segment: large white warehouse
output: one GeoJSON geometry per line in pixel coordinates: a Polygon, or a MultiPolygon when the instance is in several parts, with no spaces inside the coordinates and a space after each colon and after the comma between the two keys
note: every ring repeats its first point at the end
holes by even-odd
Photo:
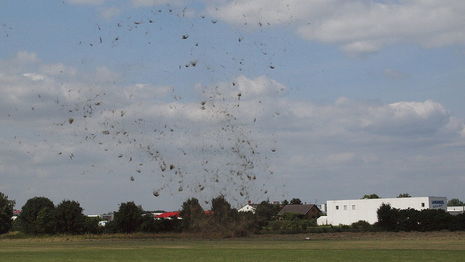
{"type": "Polygon", "coordinates": [[[368,199],[344,200],[335,200],[327,201],[327,215],[325,216],[319,217],[317,221],[318,225],[348,225],[361,220],[367,221],[368,223],[373,224],[378,221],[377,215],[377,211],[382,204],[389,204],[392,208],[405,209],[411,208],[416,210],[429,209],[440,209],[447,210],[447,197],[411,197],[409,198],[390,198],[368,199]]]}

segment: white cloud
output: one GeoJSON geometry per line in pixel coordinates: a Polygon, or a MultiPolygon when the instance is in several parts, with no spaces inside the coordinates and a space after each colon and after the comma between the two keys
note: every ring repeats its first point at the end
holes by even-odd
{"type": "Polygon", "coordinates": [[[213,5],[209,9],[210,14],[229,23],[238,24],[246,23],[250,26],[267,25],[289,25],[295,28],[296,32],[305,39],[338,45],[345,51],[351,54],[370,53],[380,50],[384,46],[399,43],[414,43],[426,47],[439,47],[457,44],[465,45],[465,21],[462,16],[465,11],[465,2],[460,0],[432,1],[419,0],[397,1],[374,1],[358,0],[354,1],[334,0],[259,0],[253,1],[239,0],[232,2],[223,2],[218,5],[213,5]]]}
{"type": "Polygon", "coordinates": [[[32,73],[24,73],[23,76],[34,81],[40,81],[45,80],[45,76],[41,75],[42,74],[32,73]]]}
{"type": "Polygon", "coordinates": [[[14,60],[20,63],[24,64],[35,63],[39,62],[39,60],[36,54],[31,52],[23,51],[21,51],[17,53],[15,58],[14,60]]]}
{"type": "Polygon", "coordinates": [[[70,76],[74,76],[77,74],[77,70],[73,67],[67,66],[61,63],[56,63],[58,64],[45,64],[40,66],[39,71],[42,73],[49,75],[56,76],[61,75],[70,76]]]}
{"type": "Polygon", "coordinates": [[[95,80],[97,80],[103,82],[114,82],[119,80],[120,79],[120,75],[117,73],[112,71],[108,68],[104,66],[99,66],[101,67],[97,67],[95,74],[95,80]]]}
{"type": "Polygon", "coordinates": [[[121,13],[121,9],[120,9],[116,7],[112,7],[108,8],[102,9],[100,13],[102,17],[104,17],[106,19],[111,19],[117,16],[121,13]]]}
{"type": "MultiPolygon", "coordinates": [[[[150,194],[154,187],[164,186],[176,193],[180,184],[187,189],[187,185],[195,185],[213,177],[216,172],[223,172],[219,178],[228,178],[224,173],[235,169],[243,163],[235,159],[252,158],[258,174],[271,170],[286,179],[293,192],[307,193],[309,188],[298,190],[299,185],[312,184],[320,198],[338,197],[325,192],[330,181],[341,181],[334,188],[343,192],[349,183],[352,195],[374,184],[373,190],[380,190],[400,176],[404,184],[425,187],[427,179],[416,179],[419,174],[441,172],[441,179],[456,179],[456,171],[464,168],[465,123],[462,119],[451,116],[446,107],[435,101],[401,101],[390,103],[356,101],[345,97],[338,98],[334,103],[319,104],[285,97],[286,86],[266,76],[251,77],[241,76],[206,87],[198,87],[199,99],[182,99],[177,96],[176,87],[156,85],[152,83],[123,84],[115,80],[121,76],[107,67],[99,67],[92,73],[85,73],[61,63],[49,64],[40,63],[36,55],[24,52],[19,60],[31,62],[19,64],[16,57],[0,61],[0,67],[15,64],[16,70],[0,70],[0,117],[3,123],[0,138],[0,172],[7,175],[1,177],[13,192],[20,192],[27,179],[32,185],[31,194],[45,194],[52,191],[49,185],[57,182],[79,195],[88,195],[75,185],[83,185],[87,192],[88,187],[106,185],[110,196],[120,184],[118,193],[133,190],[150,194]],[[183,168],[182,181],[177,181],[178,177],[161,177],[158,162],[161,157],[168,163],[175,163],[183,168]],[[136,182],[128,185],[130,175],[136,176],[136,182]],[[11,163],[22,163],[21,168],[11,163]]],[[[72,197],[66,189],[52,196],[59,200],[72,197]]],[[[93,198],[103,197],[101,191],[94,189],[93,198]]],[[[98,209],[91,199],[83,204],[98,209]]],[[[234,183],[225,179],[220,185],[230,185],[234,183]]],[[[154,200],[146,199],[144,204],[154,200]]]]}

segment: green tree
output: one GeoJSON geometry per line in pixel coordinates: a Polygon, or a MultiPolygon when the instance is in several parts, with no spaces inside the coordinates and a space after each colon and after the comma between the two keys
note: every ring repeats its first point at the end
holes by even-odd
{"type": "Polygon", "coordinates": [[[14,201],[10,200],[8,200],[8,196],[7,196],[0,192],[0,234],[2,234],[8,232],[12,227],[12,222],[13,210],[15,203],[14,201]]]}
{"type": "Polygon", "coordinates": [[[380,198],[378,195],[373,193],[374,194],[366,194],[361,198],[364,199],[376,199],[380,198]]]}
{"type": "Polygon", "coordinates": [[[409,198],[412,196],[410,194],[406,193],[402,193],[398,195],[397,198],[409,198]]]}
{"type": "Polygon", "coordinates": [[[398,213],[398,209],[394,209],[388,204],[382,204],[380,208],[377,210],[378,222],[375,224],[382,229],[389,231],[393,231],[396,229],[397,223],[398,213]]]}
{"type": "Polygon", "coordinates": [[[130,233],[134,232],[139,229],[142,222],[142,208],[137,206],[134,202],[130,201],[132,202],[121,203],[119,209],[115,214],[114,219],[116,229],[120,232],[126,233],[130,233]]]}
{"type": "Polygon", "coordinates": [[[85,217],[82,212],[83,210],[78,202],[68,200],[64,200],[57,206],[55,210],[56,226],[56,230],[58,233],[62,233],[77,234],[85,232],[85,217]]]}
{"type": "Polygon", "coordinates": [[[287,200],[283,200],[281,203],[282,206],[285,206],[289,204],[289,201],[287,200]]]}
{"type": "Polygon", "coordinates": [[[23,232],[31,234],[48,233],[53,233],[54,225],[55,221],[53,212],[55,208],[53,202],[49,199],[45,197],[35,197],[28,200],[22,208],[22,212],[18,218],[21,228],[23,232]]]}
{"type": "Polygon", "coordinates": [[[464,203],[457,198],[452,198],[454,199],[449,200],[447,204],[447,206],[464,206],[464,203]]]}
{"type": "Polygon", "coordinates": [[[102,233],[104,228],[99,226],[98,224],[100,220],[100,218],[96,217],[89,217],[85,216],[84,223],[84,231],[85,233],[94,234],[102,233]]]}
{"type": "Polygon", "coordinates": [[[256,221],[256,230],[259,230],[265,226],[277,215],[281,208],[279,205],[277,205],[273,204],[268,201],[262,201],[261,203],[257,205],[255,213],[256,221]]]}
{"type": "Polygon", "coordinates": [[[51,207],[45,207],[39,210],[36,221],[36,233],[39,234],[52,234],[56,233],[56,226],[55,213],[55,209],[51,207]]]}
{"type": "Polygon", "coordinates": [[[182,217],[182,221],[183,229],[185,230],[197,232],[201,229],[202,221],[203,223],[205,215],[203,209],[199,203],[198,199],[194,198],[190,198],[183,203],[180,215],[182,217]]]}
{"type": "Polygon", "coordinates": [[[226,225],[231,222],[231,221],[237,213],[237,211],[232,209],[231,210],[231,206],[227,200],[222,195],[212,199],[212,207],[213,217],[215,221],[218,225],[226,225]]]}

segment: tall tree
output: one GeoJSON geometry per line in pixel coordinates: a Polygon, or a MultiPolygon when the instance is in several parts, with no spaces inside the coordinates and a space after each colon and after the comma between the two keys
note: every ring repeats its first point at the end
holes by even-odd
{"type": "Polygon", "coordinates": [[[186,230],[193,231],[195,232],[200,230],[201,229],[201,225],[204,218],[204,211],[200,204],[199,203],[198,199],[194,198],[190,198],[183,203],[180,215],[182,218],[182,224],[184,229],[186,230]]]}
{"type": "Polygon", "coordinates": [[[375,224],[381,228],[385,230],[390,231],[395,230],[395,229],[397,225],[397,218],[398,216],[397,209],[393,209],[389,204],[382,204],[380,208],[377,210],[378,222],[375,224]]]}
{"type": "Polygon", "coordinates": [[[120,232],[127,233],[131,233],[136,231],[143,222],[142,215],[142,208],[138,206],[133,202],[121,203],[119,209],[115,214],[114,219],[116,229],[120,232]]]}
{"type": "Polygon", "coordinates": [[[231,209],[231,206],[227,200],[222,195],[212,199],[212,205],[213,217],[216,223],[220,225],[227,225],[233,219],[236,212],[233,212],[236,210],[231,209]]]}
{"type": "Polygon", "coordinates": [[[86,223],[86,219],[82,212],[83,210],[78,202],[68,200],[64,200],[55,208],[56,228],[57,232],[62,233],[76,234],[84,232],[86,223]]]}
{"type": "Polygon", "coordinates": [[[55,221],[53,212],[55,208],[53,202],[49,199],[45,197],[35,197],[28,200],[22,208],[22,211],[18,219],[22,229],[26,233],[32,234],[47,233],[53,233],[54,225],[55,221]]]}
{"type": "Polygon", "coordinates": [[[13,210],[15,203],[14,201],[8,199],[8,196],[4,195],[1,191],[0,194],[0,234],[2,234],[8,232],[12,227],[12,222],[13,210]]]}

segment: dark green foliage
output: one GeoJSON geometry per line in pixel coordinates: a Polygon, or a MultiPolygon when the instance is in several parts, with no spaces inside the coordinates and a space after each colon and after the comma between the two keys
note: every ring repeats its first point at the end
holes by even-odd
{"type": "Polygon", "coordinates": [[[114,220],[112,221],[107,222],[104,228],[103,229],[103,233],[109,234],[114,233],[120,232],[119,231],[116,224],[114,220]]]}
{"type": "Polygon", "coordinates": [[[376,199],[380,198],[378,195],[373,193],[374,194],[366,194],[361,198],[364,199],[376,199]]]}
{"type": "Polygon", "coordinates": [[[285,206],[289,204],[289,201],[287,200],[283,200],[281,203],[282,206],[285,206]]]}
{"type": "Polygon", "coordinates": [[[152,213],[147,213],[143,215],[142,216],[142,221],[138,229],[139,232],[151,233],[168,232],[180,232],[184,229],[182,223],[184,221],[176,218],[168,219],[154,219],[154,217],[152,213]]]}
{"type": "Polygon", "coordinates": [[[457,198],[452,198],[454,199],[449,200],[447,204],[447,206],[464,206],[465,204],[457,198]]]}
{"type": "Polygon", "coordinates": [[[410,194],[406,193],[402,193],[398,195],[397,198],[409,198],[412,196],[410,194]]]}
{"type": "Polygon", "coordinates": [[[203,225],[203,232],[221,234],[227,236],[233,236],[242,235],[246,232],[239,226],[242,225],[241,217],[236,209],[232,209],[228,201],[222,195],[215,198],[211,200],[212,206],[211,205],[212,215],[207,216],[207,223],[203,225]]]}
{"type": "Polygon", "coordinates": [[[121,203],[119,209],[115,214],[114,219],[115,226],[117,231],[125,233],[130,233],[134,232],[139,229],[139,228],[142,223],[142,209],[133,202],[127,202],[125,203],[121,203]]]}
{"type": "Polygon", "coordinates": [[[448,229],[452,231],[463,230],[465,230],[465,214],[458,214],[460,215],[452,216],[449,222],[449,227],[448,229]]]}
{"type": "Polygon", "coordinates": [[[426,209],[422,210],[406,209],[403,210],[392,208],[388,205],[382,205],[378,210],[378,221],[375,225],[383,230],[390,231],[425,231],[450,230],[465,230],[465,215],[454,216],[441,209],[426,209]]]}
{"type": "Polygon", "coordinates": [[[396,209],[392,209],[390,205],[386,204],[382,204],[380,208],[378,209],[377,213],[378,219],[377,226],[378,226],[383,229],[389,231],[394,231],[397,225],[398,214],[398,210],[396,209]]]}
{"type": "Polygon", "coordinates": [[[28,200],[22,208],[22,212],[18,218],[23,232],[31,234],[50,233],[54,233],[55,229],[55,221],[54,210],[55,208],[53,202],[49,199],[45,197],[35,197],[28,200]]]}
{"type": "Polygon", "coordinates": [[[351,226],[352,229],[357,232],[366,232],[371,231],[373,226],[366,221],[362,220],[360,220],[360,221],[352,223],[351,226]]]}
{"type": "Polygon", "coordinates": [[[161,224],[161,230],[179,230],[182,224],[182,231],[197,232],[208,237],[230,237],[245,236],[254,230],[255,217],[251,212],[240,213],[230,205],[223,195],[212,199],[211,213],[206,214],[198,202],[198,200],[194,198],[189,199],[183,203],[181,214],[182,220],[161,220],[156,222],[161,224]]]}
{"type": "Polygon", "coordinates": [[[310,229],[316,226],[316,219],[301,219],[296,216],[292,217],[291,215],[290,219],[286,219],[270,221],[268,225],[264,228],[264,232],[273,233],[288,234],[292,234],[309,232],[310,229]]]}
{"type": "Polygon", "coordinates": [[[268,224],[268,222],[275,218],[279,211],[280,211],[281,207],[280,205],[273,204],[267,201],[262,201],[257,207],[255,213],[256,220],[255,224],[257,231],[258,231],[262,228],[268,224]]]}
{"type": "Polygon", "coordinates": [[[52,207],[44,207],[38,212],[36,220],[36,234],[52,234],[56,233],[55,209],[52,207]]]}
{"type": "Polygon", "coordinates": [[[82,212],[83,210],[78,202],[68,200],[64,200],[55,208],[56,229],[57,233],[77,234],[85,232],[86,228],[85,227],[86,224],[85,217],[82,212]]]}
{"type": "Polygon", "coordinates": [[[180,214],[180,215],[183,219],[182,220],[183,230],[192,231],[192,232],[196,232],[200,231],[202,225],[202,221],[204,221],[205,214],[203,209],[196,198],[191,198],[186,201],[182,204],[182,208],[180,214]]]}
{"type": "Polygon", "coordinates": [[[219,225],[227,224],[233,221],[237,216],[237,210],[235,210],[231,209],[231,206],[225,199],[222,195],[212,199],[212,205],[211,209],[213,213],[212,217],[215,222],[219,225]]]}
{"type": "Polygon", "coordinates": [[[152,214],[146,214],[142,216],[142,220],[141,224],[139,228],[139,231],[149,233],[156,233],[161,231],[161,224],[160,222],[155,220],[152,214]]]}
{"type": "Polygon", "coordinates": [[[90,234],[99,234],[103,232],[103,228],[98,225],[98,224],[100,220],[98,217],[86,217],[85,215],[84,220],[84,232],[90,234]]]}
{"type": "Polygon", "coordinates": [[[2,234],[8,232],[12,227],[12,221],[11,219],[13,215],[13,210],[15,203],[14,201],[10,200],[8,200],[8,196],[7,196],[0,192],[0,234],[2,234]]]}
{"type": "Polygon", "coordinates": [[[157,232],[181,232],[182,230],[182,221],[178,219],[173,219],[169,220],[167,219],[164,219],[160,220],[155,220],[155,224],[159,231],[157,232]]]}
{"type": "Polygon", "coordinates": [[[294,198],[290,200],[290,204],[293,205],[302,205],[302,201],[298,198],[294,198]]]}

